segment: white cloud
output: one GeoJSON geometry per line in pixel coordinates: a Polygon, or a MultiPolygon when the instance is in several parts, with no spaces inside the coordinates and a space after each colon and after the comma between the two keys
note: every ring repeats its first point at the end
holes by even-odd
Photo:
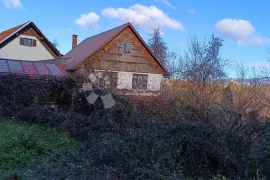
{"type": "Polygon", "coordinates": [[[190,14],[196,14],[198,12],[193,8],[190,9],[189,8],[187,12],[190,14]]]}
{"type": "Polygon", "coordinates": [[[87,13],[89,14],[84,14],[80,15],[80,17],[79,18],[75,20],[75,24],[76,24],[82,27],[87,28],[93,28],[98,27],[98,23],[100,20],[100,18],[96,13],[92,12],[87,13]]]}
{"type": "Polygon", "coordinates": [[[223,35],[236,41],[243,39],[244,39],[250,36],[255,32],[255,28],[251,25],[249,21],[238,19],[234,19],[226,18],[228,19],[223,19],[217,22],[215,25],[216,30],[223,35]]]}
{"type": "Polygon", "coordinates": [[[168,0],[154,0],[157,2],[161,2],[169,7],[173,9],[176,9],[176,7],[171,4],[168,0]]]}
{"type": "Polygon", "coordinates": [[[4,4],[6,8],[22,8],[22,4],[20,0],[2,0],[2,1],[4,4]]]}
{"type": "Polygon", "coordinates": [[[154,6],[149,6],[149,7],[141,5],[142,4],[136,4],[128,8],[107,8],[102,10],[103,17],[104,16],[108,18],[119,19],[124,22],[131,22],[132,24],[140,26],[145,28],[149,30],[155,28],[161,28],[165,27],[174,29],[179,30],[184,30],[183,24],[176,20],[171,18],[161,10],[154,6]]]}
{"type": "Polygon", "coordinates": [[[223,19],[217,22],[214,27],[217,32],[222,35],[236,42],[237,44],[242,45],[247,45],[245,44],[252,45],[261,45],[268,41],[267,38],[257,35],[257,34],[254,27],[250,22],[246,20],[239,19],[225,18],[227,19],[223,19]]]}

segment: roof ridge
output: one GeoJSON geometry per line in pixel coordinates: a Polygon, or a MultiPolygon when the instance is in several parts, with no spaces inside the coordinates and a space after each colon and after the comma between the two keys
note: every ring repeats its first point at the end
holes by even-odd
{"type": "Polygon", "coordinates": [[[26,22],[13,27],[0,32],[0,34],[7,31],[20,27],[24,26],[25,25],[30,22],[31,22],[33,21],[28,21],[26,22]]]}
{"type": "Polygon", "coordinates": [[[67,54],[72,51],[78,47],[83,44],[83,42],[91,38],[104,34],[114,30],[123,26],[124,27],[131,24],[130,23],[130,22],[123,24],[114,28],[106,30],[106,31],[100,33],[86,38],[82,41],[75,47],[66,53],[67,54]]]}
{"type": "Polygon", "coordinates": [[[130,24],[130,22],[123,24],[114,28],[108,30],[95,35],[91,36],[85,39],[91,38],[102,34],[108,33],[106,32],[112,31],[121,27],[124,27],[130,24]]]}
{"type": "Polygon", "coordinates": [[[33,21],[29,20],[29,21],[4,31],[0,33],[0,45],[6,41],[8,41],[9,38],[12,37],[18,32],[31,25],[35,30],[37,33],[43,37],[44,37],[45,41],[49,47],[50,48],[51,48],[56,55],[57,57],[62,55],[61,54],[60,51],[55,47],[53,46],[51,42],[44,34],[36,25],[33,21]]]}
{"type": "Polygon", "coordinates": [[[85,39],[78,45],[74,48],[69,51],[65,56],[72,56],[74,57],[74,61],[70,61],[68,64],[69,68],[76,68],[76,66],[82,62],[86,58],[92,55],[102,48],[103,46],[109,42],[127,28],[131,28],[131,32],[132,30],[134,34],[135,35],[150,54],[156,61],[163,71],[167,74],[167,70],[166,69],[160,61],[153,53],[144,40],[130,22],[129,22],[122,25],[106,31],[87,38],[85,39]]]}
{"type": "Polygon", "coordinates": [[[0,42],[4,41],[6,39],[13,34],[19,30],[23,27],[26,26],[26,25],[31,23],[33,21],[28,21],[22,24],[20,24],[14,27],[8,29],[1,32],[0,33],[0,42]]]}

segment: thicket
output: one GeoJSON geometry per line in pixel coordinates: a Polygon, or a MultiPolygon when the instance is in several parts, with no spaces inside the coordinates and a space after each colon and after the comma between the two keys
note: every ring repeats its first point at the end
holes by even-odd
{"type": "Polygon", "coordinates": [[[37,125],[31,125],[24,123],[13,123],[6,121],[0,121],[0,164],[0,180],[10,177],[10,179],[20,179],[20,177],[24,177],[26,179],[31,179],[28,177],[32,174],[36,174],[35,171],[40,170],[46,169],[50,162],[60,161],[63,154],[67,155],[74,151],[80,151],[80,143],[77,142],[66,136],[65,133],[59,133],[55,130],[43,128],[37,125]]]}
{"type": "Polygon", "coordinates": [[[95,105],[89,105],[85,98],[88,92],[79,92],[74,82],[70,78],[54,79],[45,77],[38,80],[25,77],[9,76],[1,76],[0,83],[0,114],[2,119],[9,119],[20,122],[26,122],[52,128],[62,132],[66,132],[72,137],[82,142],[86,148],[81,152],[72,152],[67,157],[63,151],[61,161],[50,162],[43,171],[35,169],[28,175],[28,179],[160,179],[240,179],[270,179],[270,138],[269,121],[265,118],[263,122],[257,113],[250,113],[245,116],[245,122],[239,119],[235,112],[216,109],[215,117],[218,122],[224,121],[226,125],[218,126],[212,121],[207,121],[206,114],[201,120],[197,113],[198,109],[193,107],[194,115],[182,113],[191,107],[179,106],[180,99],[176,98],[168,98],[143,101],[134,100],[130,102],[120,95],[113,94],[117,103],[112,109],[104,109],[99,98],[95,105]],[[57,111],[51,108],[43,107],[49,102],[57,102],[61,108],[57,111]]]}

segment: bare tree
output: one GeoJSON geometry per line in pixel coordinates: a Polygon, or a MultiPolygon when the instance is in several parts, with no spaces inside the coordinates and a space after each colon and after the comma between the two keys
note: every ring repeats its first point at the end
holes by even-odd
{"type": "Polygon", "coordinates": [[[60,47],[60,46],[56,37],[55,37],[52,42],[52,44],[56,49],[60,47]]]}
{"type": "Polygon", "coordinates": [[[153,30],[153,31],[150,35],[149,39],[148,40],[148,44],[150,48],[153,52],[155,56],[159,59],[164,66],[168,65],[167,64],[167,45],[163,39],[161,33],[160,29],[158,28],[157,28],[153,30]]]}
{"type": "Polygon", "coordinates": [[[222,43],[223,40],[218,37],[215,37],[213,34],[210,40],[207,44],[204,42],[199,41],[197,37],[193,37],[190,42],[189,46],[188,51],[185,52],[183,61],[185,62],[185,66],[184,75],[187,79],[191,79],[195,81],[204,82],[210,82],[226,77],[225,68],[228,62],[227,60],[221,58],[220,55],[220,50],[223,44],[222,43]]]}
{"type": "Polygon", "coordinates": [[[167,66],[166,66],[168,70],[171,74],[171,78],[180,79],[184,78],[183,77],[182,74],[183,76],[183,70],[184,66],[181,56],[172,51],[173,52],[168,52],[167,59],[167,66]]]}
{"type": "Polygon", "coordinates": [[[213,114],[220,106],[220,102],[222,97],[224,86],[219,83],[212,83],[217,80],[226,77],[225,69],[227,64],[227,60],[222,59],[220,56],[220,50],[222,46],[222,39],[218,38],[213,35],[212,36],[208,43],[203,42],[199,41],[197,37],[193,37],[191,40],[187,50],[182,56],[176,56],[173,52],[169,63],[174,75],[175,75],[182,80],[172,81],[171,85],[171,89],[172,93],[179,97],[181,104],[185,107],[184,112],[193,116],[200,119],[208,121],[212,115],[211,116],[208,114],[213,114]],[[192,80],[190,81],[182,81],[184,80],[192,80]]]}

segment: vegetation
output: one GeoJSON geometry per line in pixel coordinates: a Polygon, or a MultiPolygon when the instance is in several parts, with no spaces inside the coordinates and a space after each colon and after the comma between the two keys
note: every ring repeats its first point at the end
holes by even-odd
{"type": "Polygon", "coordinates": [[[161,30],[158,28],[154,29],[153,28],[153,32],[150,35],[148,40],[148,44],[150,48],[153,52],[154,54],[160,61],[164,66],[167,66],[168,64],[168,60],[167,45],[165,41],[163,39],[161,34],[161,30]]]}
{"type": "Polygon", "coordinates": [[[215,37],[213,34],[212,36],[208,43],[201,42],[195,37],[191,39],[188,51],[185,52],[183,62],[184,63],[183,76],[186,79],[190,79],[194,81],[206,83],[204,82],[212,82],[221,78],[222,78],[226,77],[225,68],[227,64],[226,60],[220,57],[220,51],[223,44],[222,43],[223,40],[218,37],[215,37]]]}
{"type": "MultiPolygon", "coordinates": [[[[145,100],[134,100],[132,104],[129,104],[119,96],[114,95],[118,104],[110,109],[98,108],[98,104],[89,105],[83,100],[85,96],[80,95],[80,99],[74,98],[72,103],[66,101],[66,108],[61,108],[57,111],[32,103],[27,106],[23,106],[24,101],[20,98],[9,99],[12,106],[24,107],[20,110],[13,111],[10,115],[6,117],[20,124],[15,124],[8,122],[1,122],[1,147],[5,153],[1,156],[6,160],[1,162],[1,171],[5,173],[5,177],[10,176],[26,177],[26,179],[151,179],[212,179],[220,177],[231,179],[244,179],[269,178],[270,161],[266,161],[270,158],[269,121],[260,122],[258,115],[250,113],[245,122],[236,118],[227,119],[223,111],[216,110],[215,121],[208,121],[195,115],[191,116],[183,112],[188,112],[188,106],[179,106],[179,100],[172,98],[145,100]],[[80,105],[84,108],[88,107],[92,111],[85,113],[72,108],[72,104],[80,105]],[[67,137],[70,136],[83,144],[81,146],[67,137]],[[66,132],[60,135],[55,131],[66,132]],[[56,130],[45,129],[41,127],[52,128],[56,130]],[[217,122],[224,122],[220,126],[217,122]]],[[[23,86],[20,83],[13,83],[17,80],[12,76],[5,77],[6,89],[12,87],[18,90],[17,94],[24,94],[16,86],[23,86]]],[[[25,79],[24,86],[28,87],[32,82],[25,79]]],[[[67,91],[60,86],[54,86],[57,93],[59,89],[67,91]]],[[[3,91],[7,97],[14,92],[3,91]]],[[[0,107],[6,106],[6,102],[0,101],[0,107]]],[[[30,98],[34,93],[29,93],[26,100],[35,98],[30,98]]],[[[60,97],[57,102],[63,102],[60,97]]],[[[47,81],[39,81],[40,84],[47,81]]]]}
{"type": "Polygon", "coordinates": [[[18,178],[23,178],[28,179],[35,172],[40,171],[45,168],[51,163],[55,161],[61,161],[62,158],[58,159],[60,154],[61,156],[64,151],[79,151],[79,143],[78,143],[71,139],[65,134],[56,132],[56,130],[43,128],[36,125],[32,125],[19,123],[14,123],[6,121],[0,121],[0,126],[0,179],[11,178],[9,177],[18,178]]]}

